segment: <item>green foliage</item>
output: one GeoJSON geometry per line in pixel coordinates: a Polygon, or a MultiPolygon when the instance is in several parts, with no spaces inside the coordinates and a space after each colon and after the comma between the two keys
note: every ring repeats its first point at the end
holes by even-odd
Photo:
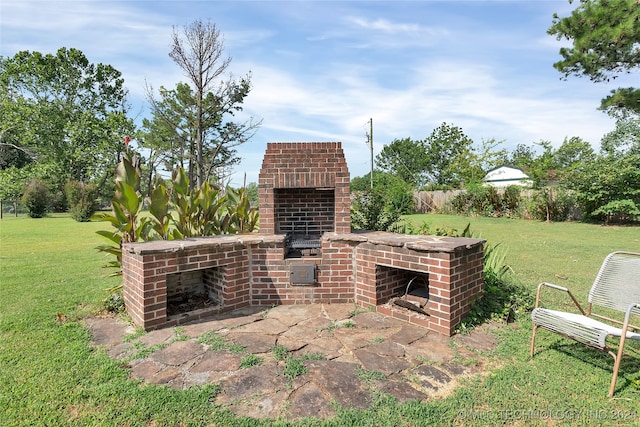
{"type": "Polygon", "coordinates": [[[614,200],[599,208],[592,212],[592,215],[597,216],[605,216],[605,224],[612,222],[627,222],[638,221],[640,214],[640,210],[634,201],[629,199],[625,199],[621,200],[614,200]]]}
{"type": "Polygon", "coordinates": [[[245,188],[235,189],[227,187],[225,192],[224,199],[225,217],[222,224],[226,227],[221,230],[225,233],[234,234],[248,233],[253,232],[257,228],[259,220],[259,215],[255,205],[252,204],[249,191],[245,188]]]}
{"type": "Polygon", "coordinates": [[[351,209],[351,224],[354,229],[378,231],[391,231],[400,219],[400,213],[391,206],[382,192],[374,188],[374,190],[361,193],[354,198],[351,209]]]}
{"type": "Polygon", "coordinates": [[[505,279],[503,275],[491,268],[487,268],[485,263],[483,296],[473,303],[470,311],[455,330],[459,333],[467,333],[476,326],[491,320],[510,322],[515,320],[516,315],[530,311],[534,305],[534,300],[533,293],[528,289],[522,286],[516,285],[505,279]]]}
{"type": "Polygon", "coordinates": [[[243,353],[246,349],[244,346],[234,343],[227,342],[224,337],[218,334],[217,331],[206,331],[197,341],[202,344],[208,345],[211,350],[220,351],[229,351],[233,353],[243,353]]]}
{"type": "Polygon", "coordinates": [[[535,192],[528,202],[527,211],[531,218],[544,221],[565,221],[571,219],[572,213],[577,203],[575,193],[559,187],[545,187],[535,192]]]}
{"type": "Polygon", "coordinates": [[[602,138],[601,145],[601,151],[603,155],[611,157],[623,157],[627,155],[640,155],[640,118],[629,118],[616,120],[616,125],[614,130],[608,133],[602,138]]]}
{"type": "Polygon", "coordinates": [[[87,184],[77,181],[68,181],[65,185],[65,192],[69,208],[69,212],[72,218],[79,222],[88,222],[96,210],[96,203],[97,189],[95,185],[91,184],[87,184]]]}
{"type": "MultiPolygon", "coordinates": [[[[560,48],[561,61],[555,62],[554,67],[565,75],[585,76],[596,82],[608,81],[639,66],[638,45],[640,41],[640,9],[636,0],[580,0],[579,4],[572,12],[570,16],[561,18],[555,13],[552,25],[548,30],[548,34],[556,36],[558,40],[566,39],[572,42],[573,46],[560,48]]],[[[637,101],[640,92],[631,88],[619,90],[602,102],[601,107],[605,109],[611,108],[615,109],[622,108],[640,114],[640,105],[637,101]]]]}
{"type": "Polygon", "coordinates": [[[386,376],[382,372],[374,370],[366,370],[360,367],[356,374],[359,379],[366,383],[371,384],[377,381],[381,381],[386,380],[386,376]]]}
{"type": "Polygon", "coordinates": [[[312,353],[306,354],[300,357],[296,357],[289,355],[279,360],[284,360],[283,374],[289,383],[296,378],[308,372],[308,371],[304,364],[304,360],[325,360],[326,358],[323,354],[317,353],[312,353]]]}
{"type": "MultiPolygon", "coordinates": [[[[593,162],[576,171],[568,178],[567,185],[576,192],[577,200],[587,219],[603,220],[607,219],[611,221],[616,220],[615,216],[607,217],[608,213],[613,213],[613,207],[623,207],[629,215],[634,211],[627,202],[621,205],[617,201],[629,200],[637,206],[640,204],[640,154],[621,154],[617,156],[600,156],[593,162]]],[[[624,217],[620,219],[630,219],[624,217]]]]}
{"type": "Polygon", "coordinates": [[[244,369],[253,367],[261,365],[263,363],[263,359],[260,357],[254,354],[248,354],[241,359],[240,364],[240,368],[244,369]]]}
{"type": "Polygon", "coordinates": [[[399,178],[413,187],[418,188],[425,184],[428,178],[425,174],[429,161],[424,145],[424,141],[415,141],[409,138],[395,139],[390,144],[383,146],[382,151],[376,156],[376,165],[383,171],[399,178]]]}
{"type": "Polygon", "coordinates": [[[125,308],[124,299],[121,292],[115,292],[110,294],[104,302],[104,309],[112,313],[125,313],[125,308]]]}
{"type": "Polygon", "coordinates": [[[49,192],[44,182],[37,179],[32,179],[27,185],[23,193],[22,199],[28,211],[29,216],[32,218],[41,218],[45,216],[49,208],[49,192]]]}
{"type": "Polygon", "coordinates": [[[516,212],[520,208],[521,198],[522,200],[521,193],[522,189],[518,186],[512,186],[505,187],[502,198],[502,206],[506,211],[511,212],[516,212]]]}
{"type": "Polygon", "coordinates": [[[291,356],[287,356],[285,359],[285,363],[283,371],[284,376],[289,382],[296,378],[308,372],[304,364],[302,359],[291,356]]]}
{"type": "Polygon", "coordinates": [[[479,154],[473,153],[473,141],[459,127],[443,123],[424,140],[412,140],[411,138],[397,139],[384,147],[376,159],[376,163],[381,170],[398,177],[415,188],[422,188],[427,185],[432,185],[446,187],[457,187],[463,182],[477,181],[483,173],[481,164],[491,163],[498,154],[493,149],[496,145],[494,141],[485,142],[479,154]]]}
{"type": "Polygon", "coordinates": [[[284,361],[288,353],[288,349],[285,347],[280,345],[276,345],[273,349],[273,355],[275,360],[280,361],[284,361]]]}
{"type": "Polygon", "coordinates": [[[450,202],[450,206],[455,213],[465,215],[473,214],[478,215],[500,217],[504,216],[511,217],[517,216],[519,212],[521,199],[521,187],[515,186],[508,187],[501,192],[494,187],[478,184],[471,185],[463,192],[455,196],[450,202]]]}
{"type": "Polygon", "coordinates": [[[123,110],[126,94],[121,73],[109,65],[91,63],[79,49],[62,47],[52,54],[26,51],[17,52],[13,57],[0,58],[0,113],[1,133],[7,132],[7,141],[29,155],[33,162],[52,168],[56,173],[47,176],[47,180],[55,190],[54,195],[64,193],[64,184],[69,180],[98,183],[112,174],[117,162],[119,152],[123,149],[122,136],[133,133],[134,125],[126,116],[123,110]]]}
{"type": "Polygon", "coordinates": [[[27,167],[23,168],[11,167],[0,171],[0,200],[17,200],[21,198],[24,190],[30,178],[27,167]]]}
{"type": "Polygon", "coordinates": [[[150,190],[149,205],[149,215],[141,215],[143,197],[140,191],[141,178],[137,159],[126,152],[117,168],[115,190],[112,202],[112,213],[97,213],[92,219],[109,222],[115,230],[97,233],[110,240],[111,244],[99,246],[98,250],[114,255],[116,259],[108,265],[119,269],[121,264],[121,243],[156,240],[167,240],[224,234],[249,233],[254,231],[258,224],[258,210],[251,206],[247,190],[227,188],[225,195],[217,188],[206,182],[199,188],[192,189],[187,175],[183,168],[176,168],[172,174],[170,191],[162,179],[157,180],[150,190]]]}
{"type": "MultiPolygon", "coordinates": [[[[387,204],[389,210],[396,211],[401,214],[409,214],[413,212],[415,206],[415,202],[413,198],[413,188],[410,183],[395,175],[389,173],[378,171],[374,171],[374,190],[381,193],[387,204]]],[[[371,186],[370,173],[362,177],[356,177],[351,182],[351,193],[367,193],[371,191],[371,186]]]]}

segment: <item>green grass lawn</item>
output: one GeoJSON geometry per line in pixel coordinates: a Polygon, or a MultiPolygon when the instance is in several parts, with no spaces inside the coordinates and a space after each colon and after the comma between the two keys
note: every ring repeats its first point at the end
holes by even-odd
{"type": "MultiPolygon", "coordinates": [[[[41,219],[6,217],[0,221],[0,426],[124,426],[289,425],[281,420],[260,421],[238,417],[212,404],[216,387],[195,387],[185,391],[138,383],[129,379],[127,370],[100,350],[94,349],[80,319],[99,311],[107,289],[118,283],[120,279],[106,277],[108,272],[101,267],[109,259],[93,248],[106,241],[94,232],[108,227],[104,222],[77,223],[63,214],[41,219]],[[66,316],[67,322],[57,322],[58,312],[66,316]]],[[[489,357],[491,364],[489,374],[471,379],[448,398],[424,403],[397,404],[381,396],[368,411],[343,411],[334,419],[326,421],[304,420],[291,425],[352,425],[356,426],[440,425],[640,425],[640,356],[627,357],[623,362],[615,398],[606,398],[613,358],[543,331],[539,335],[537,355],[530,361],[528,353],[531,323],[527,315],[522,315],[513,324],[499,328],[500,345],[489,357]]],[[[508,262],[514,269],[514,280],[533,290],[539,281],[551,281],[573,289],[582,302],[604,256],[614,250],[640,250],[640,228],[603,226],[571,223],[546,223],[518,220],[428,215],[415,215],[410,220],[462,230],[468,222],[476,235],[508,248],[508,262]]],[[[563,306],[564,299],[553,294],[548,300],[563,306]]]]}

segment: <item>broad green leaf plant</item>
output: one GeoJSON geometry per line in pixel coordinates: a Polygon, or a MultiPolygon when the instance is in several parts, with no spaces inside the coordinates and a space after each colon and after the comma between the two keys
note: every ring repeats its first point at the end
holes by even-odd
{"type": "Polygon", "coordinates": [[[109,231],[103,230],[96,232],[109,240],[111,244],[98,246],[97,250],[116,256],[107,266],[119,269],[113,275],[121,275],[122,243],[158,240],[170,240],[201,236],[247,233],[257,230],[259,217],[257,208],[251,206],[248,193],[245,188],[235,189],[228,187],[223,191],[207,182],[198,188],[189,190],[189,179],[183,168],[176,168],[172,174],[170,187],[160,178],[154,184],[146,201],[140,191],[141,174],[138,159],[126,152],[116,170],[116,183],[111,205],[113,210],[109,213],[103,212],[94,215],[91,219],[109,222],[114,229],[109,231]],[[141,213],[144,205],[148,206],[148,215],[141,213]]]}

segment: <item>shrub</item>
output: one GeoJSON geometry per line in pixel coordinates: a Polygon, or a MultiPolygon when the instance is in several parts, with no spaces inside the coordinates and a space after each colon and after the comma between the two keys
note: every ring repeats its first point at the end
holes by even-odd
{"type": "Polygon", "coordinates": [[[29,216],[32,218],[42,218],[48,212],[49,206],[49,192],[43,181],[36,179],[32,179],[27,185],[23,193],[23,201],[28,211],[29,216]]]}
{"type": "Polygon", "coordinates": [[[68,181],[65,186],[65,192],[69,207],[69,212],[72,218],[80,222],[87,222],[96,211],[96,203],[97,189],[95,185],[91,184],[87,184],[77,181],[68,181]]]}
{"type": "Polygon", "coordinates": [[[376,189],[356,196],[351,208],[351,221],[354,229],[381,231],[392,231],[396,225],[400,218],[400,212],[392,207],[385,198],[384,194],[376,189]]]}
{"type": "Polygon", "coordinates": [[[630,222],[637,221],[640,214],[640,210],[634,201],[629,199],[622,200],[614,200],[599,208],[592,212],[593,216],[605,216],[605,224],[612,222],[630,222]]]}
{"type": "Polygon", "coordinates": [[[495,211],[495,208],[492,204],[491,199],[497,199],[496,195],[492,193],[489,187],[485,187],[481,185],[470,185],[466,191],[457,195],[452,199],[451,204],[456,213],[465,215],[469,214],[482,215],[486,215],[495,211]]]}
{"type": "MultiPolygon", "coordinates": [[[[374,190],[381,193],[389,209],[397,211],[400,215],[413,213],[415,208],[415,201],[413,195],[414,190],[412,186],[401,178],[385,172],[374,171],[374,190]]],[[[367,176],[354,178],[351,182],[351,191],[353,194],[362,193],[367,193],[371,191],[371,186],[370,175],[365,175],[367,176]]]]}
{"type": "Polygon", "coordinates": [[[541,189],[535,193],[529,201],[528,212],[532,218],[545,221],[565,221],[571,219],[572,209],[576,203],[575,197],[572,192],[556,187],[547,187],[541,189]]]}
{"type": "Polygon", "coordinates": [[[521,193],[522,189],[518,186],[512,185],[505,188],[502,198],[503,209],[507,211],[508,215],[512,216],[515,212],[519,210],[521,201],[521,193]]]}
{"type": "Polygon", "coordinates": [[[110,222],[115,230],[109,231],[104,230],[97,233],[111,241],[109,245],[101,245],[97,249],[116,257],[107,266],[119,269],[115,274],[121,274],[121,247],[122,243],[162,239],[166,240],[223,234],[249,233],[254,231],[258,224],[258,209],[251,206],[248,193],[244,188],[236,190],[229,188],[224,192],[206,182],[199,188],[190,189],[188,176],[182,168],[174,169],[171,180],[171,191],[161,179],[151,187],[149,201],[149,215],[141,215],[143,200],[141,189],[140,168],[138,158],[126,154],[116,168],[115,192],[112,199],[112,213],[97,213],[92,219],[110,222]]]}
{"type": "Polygon", "coordinates": [[[520,209],[521,201],[521,188],[517,186],[511,186],[507,187],[503,190],[499,190],[495,187],[476,184],[470,186],[463,192],[453,198],[450,205],[454,213],[465,215],[472,214],[477,215],[498,217],[505,216],[512,217],[517,216],[520,209]]]}
{"type": "Polygon", "coordinates": [[[469,313],[465,317],[461,323],[457,326],[456,331],[460,333],[464,333],[468,332],[476,326],[490,320],[494,320],[508,322],[513,321],[517,314],[529,311],[534,307],[534,298],[529,289],[523,286],[510,283],[505,277],[485,265],[484,274],[484,281],[483,296],[474,302],[469,313]]]}
{"type": "Polygon", "coordinates": [[[121,292],[116,292],[111,294],[110,294],[103,304],[105,309],[106,310],[113,313],[123,313],[125,310],[125,306],[123,297],[121,292]]]}

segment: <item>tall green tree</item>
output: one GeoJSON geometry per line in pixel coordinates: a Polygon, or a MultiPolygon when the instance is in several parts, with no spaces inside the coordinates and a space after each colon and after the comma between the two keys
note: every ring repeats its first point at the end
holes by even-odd
{"type": "Polygon", "coordinates": [[[119,159],[120,152],[124,150],[123,137],[134,130],[133,122],[126,116],[126,91],[121,73],[110,65],[90,63],[86,56],[78,49],[61,48],[54,54],[23,51],[10,58],[0,58],[0,119],[0,145],[5,149],[17,150],[34,162],[46,166],[51,173],[47,180],[54,183],[61,192],[67,180],[102,183],[112,174],[119,159]]]}
{"type": "Polygon", "coordinates": [[[250,119],[242,123],[225,120],[229,117],[242,110],[242,104],[250,89],[250,75],[236,80],[230,77],[225,80],[224,76],[232,58],[225,57],[223,39],[215,24],[209,21],[197,20],[179,30],[174,27],[169,55],[184,72],[190,83],[190,94],[193,110],[192,136],[194,141],[193,160],[195,167],[196,184],[199,188],[210,174],[219,167],[218,160],[226,157],[225,165],[229,165],[234,157],[233,147],[246,142],[259,124],[250,119]],[[217,160],[206,163],[205,158],[217,160]]]}
{"type": "Polygon", "coordinates": [[[640,155],[640,118],[623,118],[616,121],[616,125],[615,129],[604,136],[601,142],[601,154],[609,156],[620,157],[632,154],[640,155]]]}
{"type": "Polygon", "coordinates": [[[488,159],[489,152],[492,148],[491,144],[484,146],[488,151],[476,155],[473,151],[473,141],[458,127],[443,122],[438,128],[434,129],[430,135],[424,140],[412,140],[411,138],[397,139],[384,147],[377,157],[377,166],[383,171],[399,177],[416,188],[421,188],[427,185],[442,187],[455,187],[479,174],[477,166],[483,161],[488,159]]]}
{"type": "Polygon", "coordinates": [[[596,155],[590,143],[576,136],[569,138],[565,138],[560,147],[557,148],[553,154],[553,163],[555,168],[565,172],[569,172],[595,160],[596,155]]]}
{"type": "Polygon", "coordinates": [[[376,157],[376,164],[379,169],[387,173],[398,177],[415,188],[418,188],[426,184],[428,178],[426,174],[429,160],[427,156],[426,149],[424,141],[414,140],[410,138],[396,139],[389,144],[384,146],[381,151],[376,157]]]}
{"type": "Polygon", "coordinates": [[[155,166],[164,165],[165,169],[170,170],[177,166],[184,168],[187,172],[192,187],[196,187],[198,176],[204,182],[215,181],[222,186],[229,169],[240,162],[236,147],[250,139],[259,124],[250,119],[243,122],[236,122],[232,120],[235,112],[242,110],[242,103],[250,90],[249,78],[236,81],[226,81],[224,92],[207,92],[202,101],[202,146],[198,142],[198,100],[192,88],[187,83],[178,83],[172,91],[161,86],[159,100],[149,96],[152,106],[152,118],[143,120],[143,132],[139,135],[143,146],[152,150],[150,160],[154,161],[155,166]]]}
{"type": "Polygon", "coordinates": [[[496,167],[504,164],[503,158],[508,155],[508,151],[504,148],[499,148],[504,145],[504,141],[498,140],[493,138],[486,140],[483,139],[479,147],[473,147],[463,159],[466,161],[459,163],[460,167],[459,173],[463,179],[466,187],[467,185],[481,182],[488,171],[496,167]]]}
{"type": "MultiPolygon", "coordinates": [[[[640,66],[640,5],[637,0],[581,0],[569,17],[559,17],[556,13],[548,33],[560,40],[565,39],[572,42],[572,46],[559,49],[562,60],[555,63],[554,67],[565,75],[585,76],[596,82],[608,81],[615,78],[621,74],[630,72],[640,66]]],[[[601,101],[601,108],[613,114],[624,113],[640,114],[640,88],[619,88],[601,101]]]]}
{"type": "Polygon", "coordinates": [[[437,186],[447,186],[456,187],[468,178],[465,171],[470,171],[472,160],[471,156],[473,149],[473,140],[464,133],[461,128],[443,122],[439,127],[434,130],[431,134],[424,142],[428,162],[426,166],[426,172],[429,182],[437,186]]]}

